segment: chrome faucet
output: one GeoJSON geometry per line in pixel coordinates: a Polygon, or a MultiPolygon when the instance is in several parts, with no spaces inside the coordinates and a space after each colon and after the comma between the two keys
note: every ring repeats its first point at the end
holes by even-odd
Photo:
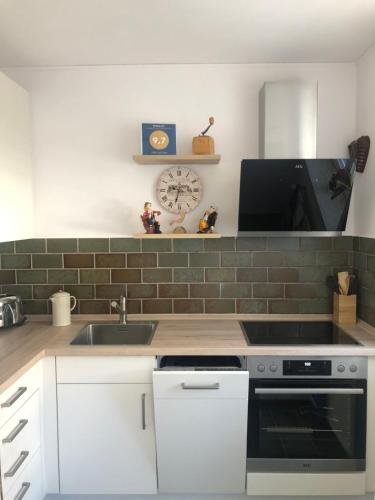
{"type": "Polygon", "coordinates": [[[111,306],[118,311],[119,315],[119,323],[123,325],[127,325],[127,317],[126,302],[126,298],[125,296],[121,296],[119,302],[113,301],[111,302],[111,306]]]}

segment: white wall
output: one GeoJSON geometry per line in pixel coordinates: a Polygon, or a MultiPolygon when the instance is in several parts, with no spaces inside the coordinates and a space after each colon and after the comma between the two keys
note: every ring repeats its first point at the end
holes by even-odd
{"type": "Polygon", "coordinates": [[[370,237],[375,238],[375,45],[362,56],[358,62],[358,71],[357,78],[358,82],[357,101],[357,136],[365,135],[369,135],[372,142],[366,168],[363,174],[358,173],[356,176],[353,203],[354,233],[358,236],[370,237]]]}
{"type": "MultiPolygon", "coordinates": [[[[139,215],[146,199],[156,204],[154,185],[164,166],[142,166],[132,162],[132,154],[140,152],[139,124],[143,121],[177,123],[178,153],[191,152],[191,138],[203,129],[210,114],[216,119],[212,132],[216,145],[216,152],[223,155],[220,165],[194,166],[203,179],[204,193],[202,204],[188,217],[186,225],[190,231],[196,231],[198,218],[208,204],[219,206],[218,231],[231,236],[236,233],[240,164],[241,158],[256,158],[258,154],[258,93],[264,81],[291,78],[318,80],[319,90],[317,143],[317,157],[334,157],[347,156],[347,144],[355,137],[356,89],[356,64],[342,64],[197,65],[123,66],[40,69],[14,69],[6,71],[30,90],[32,95],[36,169],[36,200],[37,236],[120,236],[142,231],[139,215]]],[[[162,230],[167,231],[171,215],[162,213],[162,230]]]]}
{"type": "Polygon", "coordinates": [[[7,241],[32,237],[34,232],[33,205],[33,179],[31,149],[31,125],[29,97],[27,92],[4,74],[0,72],[0,214],[1,218],[0,231],[0,241],[7,241]]]}

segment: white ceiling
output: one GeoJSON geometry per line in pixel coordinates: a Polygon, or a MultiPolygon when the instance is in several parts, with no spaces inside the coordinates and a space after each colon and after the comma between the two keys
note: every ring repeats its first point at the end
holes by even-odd
{"type": "Polygon", "coordinates": [[[259,63],[282,62],[330,62],[353,61],[362,55],[366,49],[375,43],[375,0],[0,0],[0,66],[45,66],[123,64],[186,63],[259,63]]]}

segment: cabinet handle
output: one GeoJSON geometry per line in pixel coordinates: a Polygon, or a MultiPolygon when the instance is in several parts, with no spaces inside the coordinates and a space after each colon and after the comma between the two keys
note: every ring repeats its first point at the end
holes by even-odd
{"type": "Polygon", "coordinates": [[[183,390],[217,390],[220,388],[220,384],[218,382],[210,385],[188,385],[183,382],[181,385],[183,390]]]}
{"type": "Polygon", "coordinates": [[[142,404],[142,430],[145,430],[146,428],[146,410],[145,405],[146,399],[146,395],[147,394],[143,393],[141,398],[142,404]]]}
{"type": "Polygon", "coordinates": [[[20,500],[24,497],[31,485],[31,483],[29,482],[23,482],[21,488],[14,498],[14,500],[20,500]]]}
{"type": "Polygon", "coordinates": [[[283,394],[287,395],[292,394],[322,394],[345,395],[364,394],[364,390],[361,388],[255,388],[255,394],[263,394],[276,395],[283,394]]]}
{"type": "Polygon", "coordinates": [[[13,477],[22,465],[26,459],[28,457],[29,453],[28,451],[21,451],[20,455],[16,461],[8,471],[4,473],[4,477],[6,478],[13,477]]]}
{"type": "Polygon", "coordinates": [[[23,429],[27,424],[29,420],[23,419],[21,420],[20,420],[18,425],[9,433],[10,434],[1,441],[4,443],[11,443],[23,429]]]}
{"type": "Polygon", "coordinates": [[[19,387],[18,389],[8,400],[1,404],[2,409],[3,408],[7,408],[10,407],[27,391],[27,387],[19,387]]]}

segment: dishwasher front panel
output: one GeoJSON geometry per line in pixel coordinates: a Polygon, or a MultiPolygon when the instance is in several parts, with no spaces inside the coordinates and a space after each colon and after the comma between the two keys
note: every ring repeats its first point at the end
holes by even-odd
{"type": "Polygon", "coordinates": [[[248,395],[249,376],[247,371],[186,371],[153,371],[155,418],[159,493],[202,493],[233,494],[245,492],[248,395]]]}

